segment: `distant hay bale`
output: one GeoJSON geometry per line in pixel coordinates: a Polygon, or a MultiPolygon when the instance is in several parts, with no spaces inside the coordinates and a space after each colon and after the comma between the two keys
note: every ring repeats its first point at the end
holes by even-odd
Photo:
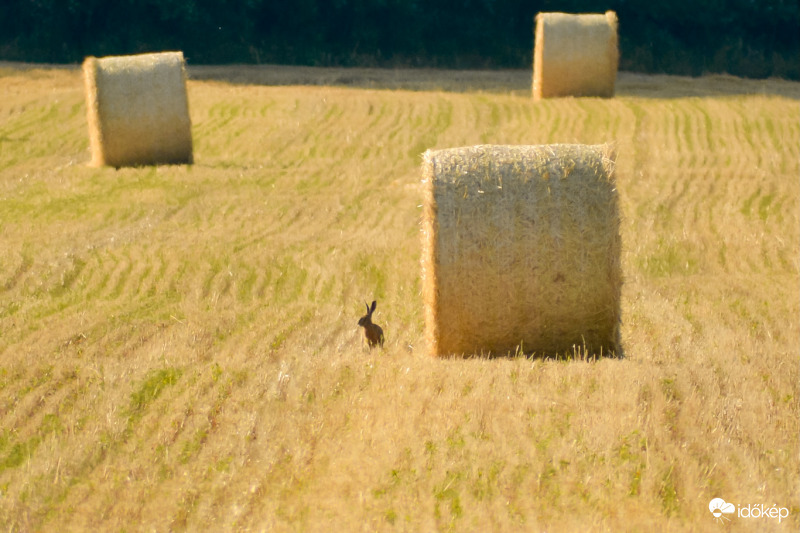
{"type": "Polygon", "coordinates": [[[619,57],[616,12],[609,11],[604,14],[539,13],[536,18],[533,76],[533,99],[567,96],[591,96],[614,97],[619,57]]]}
{"type": "Polygon", "coordinates": [[[424,193],[422,267],[426,336],[432,355],[488,354],[505,355],[519,350],[542,355],[573,354],[574,349],[587,354],[620,354],[619,340],[621,276],[618,198],[614,178],[615,154],[610,145],[565,145],[511,146],[485,145],[425,152],[422,172],[424,193]]]}
{"type": "Polygon", "coordinates": [[[92,165],[127,166],[193,163],[191,128],[185,79],[184,58],[181,52],[160,53],[99,58],[87,57],[83,64],[92,165]]]}

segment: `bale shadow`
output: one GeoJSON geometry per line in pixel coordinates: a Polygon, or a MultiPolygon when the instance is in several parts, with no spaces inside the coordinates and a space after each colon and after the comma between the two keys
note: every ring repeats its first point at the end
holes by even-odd
{"type": "Polygon", "coordinates": [[[513,360],[520,359],[546,361],[571,362],[598,362],[604,360],[622,360],[627,359],[624,348],[620,342],[612,351],[598,350],[592,350],[585,346],[573,345],[571,351],[551,352],[539,352],[526,350],[518,345],[514,352],[499,353],[487,352],[440,355],[434,357],[447,360],[471,360],[475,359],[492,360],[513,360]]]}

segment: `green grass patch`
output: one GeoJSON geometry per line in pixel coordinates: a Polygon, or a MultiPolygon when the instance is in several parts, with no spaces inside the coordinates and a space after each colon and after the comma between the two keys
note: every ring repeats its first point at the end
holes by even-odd
{"type": "MultiPolygon", "coordinates": [[[[7,469],[17,468],[34,455],[35,451],[48,435],[62,430],[62,424],[58,415],[50,413],[44,416],[39,429],[33,436],[26,440],[11,445],[9,450],[5,457],[0,460],[0,473],[7,469]]],[[[5,431],[0,437],[0,452],[10,445],[11,436],[5,431]]]]}
{"type": "Polygon", "coordinates": [[[177,368],[164,368],[166,369],[153,370],[148,373],[145,378],[139,386],[131,395],[128,408],[128,415],[130,419],[137,419],[142,416],[150,404],[154,401],[168,388],[176,384],[183,372],[177,368]]]}
{"type": "Polygon", "coordinates": [[[22,465],[26,460],[32,456],[42,440],[41,436],[36,435],[27,440],[14,444],[7,455],[0,462],[0,473],[7,469],[16,468],[22,465]]]}
{"type": "Polygon", "coordinates": [[[663,238],[659,240],[655,251],[649,254],[645,254],[637,259],[639,269],[648,276],[656,278],[667,277],[675,275],[682,276],[694,274],[699,271],[697,252],[689,243],[674,243],[666,242],[663,238]]]}
{"type": "Polygon", "coordinates": [[[674,516],[678,513],[680,503],[678,490],[675,483],[674,470],[674,466],[671,466],[668,470],[662,477],[658,493],[661,501],[662,511],[666,516],[674,516]]]}

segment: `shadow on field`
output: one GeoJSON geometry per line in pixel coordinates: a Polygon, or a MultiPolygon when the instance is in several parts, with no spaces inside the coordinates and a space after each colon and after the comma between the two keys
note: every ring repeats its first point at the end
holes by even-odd
{"type": "MultiPolygon", "coordinates": [[[[494,70],[397,69],[312,67],[275,65],[232,65],[228,66],[189,66],[190,79],[216,81],[244,85],[290,86],[327,86],[350,87],[385,90],[509,93],[524,96],[531,93],[532,73],[530,69],[494,70]]],[[[616,95],[621,96],[656,98],[706,97],[726,95],[768,94],[800,100],[800,83],[777,79],[755,80],[725,75],[710,75],[696,78],[666,75],[655,75],[620,72],[617,80],[616,95]]]]}
{"type": "Polygon", "coordinates": [[[530,92],[531,72],[523,70],[506,70],[488,71],[466,70],[357,68],[313,67],[274,65],[236,65],[232,66],[189,66],[190,79],[221,81],[236,84],[286,86],[296,85],[309,86],[328,86],[351,87],[381,90],[472,92],[478,91],[524,93],[530,92]]]}
{"type": "MultiPolygon", "coordinates": [[[[238,85],[288,86],[326,86],[389,90],[504,93],[530,97],[533,72],[529,69],[483,70],[401,69],[317,67],[275,65],[189,65],[188,70],[189,78],[195,80],[216,81],[238,85]]],[[[616,95],[621,97],[662,98],[709,97],[747,95],[771,95],[800,100],[800,83],[779,79],[756,80],[716,74],[694,78],[681,76],[644,74],[620,72],[617,79],[616,95]]],[[[37,64],[0,61],[0,78],[21,71],[45,71],[49,70],[80,71],[80,65],[37,64]]]]}
{"type": "Polygon", "coordinates": [[[597,362],[605,360],[626,360],[627,358],[624,347],[620,339],[614,351],[592,350],[585,345],[573,345],[571,350],[563,352],[540,352],[520,349],[519,345],[514,352],[502,353],[485,352],[481,351],[476,353],[458,353],[435,355],[429,354],[431,358],[442,360],[514,360],[572,362],[597,362]]]}
{"type": "Polygon", "coordinates": [[[649,98],[717,97],[722,96],[753,95],[771,95],[800,100],[800,83],[779,79],[755,80],[720,74],[708,75],[696,78],[680,76],[643,74],[624,72],[619,72],[617,80],[616,95],[649,98]]]}

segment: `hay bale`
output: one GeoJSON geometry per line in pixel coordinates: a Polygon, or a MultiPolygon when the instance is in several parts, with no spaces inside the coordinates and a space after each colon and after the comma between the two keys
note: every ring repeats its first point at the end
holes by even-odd
{"type": "Polygon", "coordinates": [[[590,96],[613,97],[619,60],[616,12],[609,11],[604,14],[539,13],[536,18],[533,76],[533,99],[566,96],[590,96]]]}
{"type": "Polygon", "coordinates": [[[424,210],[422,224],[422,270],[427,344],[434,355],[465,354],[514,354],[521,346],[525,353],[548,354],[572,354],[575,348],[590,354],[620,354],[619,341],[621,276],[618,202],[614,176],[615,152],[609,145],[566,145],[510,146],[486,145],[425,152],[423,167],[424,210]]]}
{"type": "Polygon", "coordinates": [[[99,58],[87,57],[83,64],[92,165],[126,166],[193,163],[191,129],[186,88],[183,52],[160,53],[99,58]]]}

